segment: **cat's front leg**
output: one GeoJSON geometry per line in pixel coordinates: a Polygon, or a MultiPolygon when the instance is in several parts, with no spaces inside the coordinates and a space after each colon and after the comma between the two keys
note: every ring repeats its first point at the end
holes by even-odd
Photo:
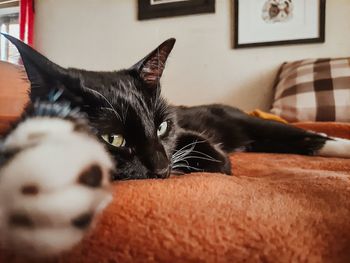
{"type": "Polygon", "coordinates": [[[172,157],[172,169],[173,173],[209,172],[223,173],[224,174],[231,175],[231,163],[227,154],[220,147],[220,145],[216,144],[207,136],[191,131],[182,130],[182,131],[178,133],[176,149],[172,157]]]}
{"type": "Polygon", "coordinates": [[[1,146],[0,181],[0,243],[3,248],[13,250],[17,253],[28,253],[37,257],[57,255],[77,245],[94,223],[97,215],[108,203],[111,199],[110,184],[110,172],[113,168],[113,164],[109,156],[103,147],[88,130],[71,120],[47,117],[41,118],[36,117],[28,119],[18,125],[6,138],[1,146]]]}

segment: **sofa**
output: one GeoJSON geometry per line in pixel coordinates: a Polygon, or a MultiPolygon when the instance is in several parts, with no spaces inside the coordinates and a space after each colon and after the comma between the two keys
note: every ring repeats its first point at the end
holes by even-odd
{"type": "MultiPolygon", "coordinates": [[[[235,153],[230,156],[232,162],[233,176],[214,173],[196,173],[162,179],[136,180],[115,182],[113,186],[113,200],[100,217],[96,226],[80,244],[72,250],[53,259],[44,259],[45,262],[182,262],[350,262],[350,160],[345,159],[302,156],[285,154],[243,153],[235,153]]],[[[27,100],[27,91],[29,87],[23,68],[0,62],[0,127],[2,134],[20,114],[27,100]]],[[[350,124],[330,122],[293,123],[300,127],[350,139],[350,124]]],[[[38,262],[16,252],[0,248],[0,262],[38,262]]]]}

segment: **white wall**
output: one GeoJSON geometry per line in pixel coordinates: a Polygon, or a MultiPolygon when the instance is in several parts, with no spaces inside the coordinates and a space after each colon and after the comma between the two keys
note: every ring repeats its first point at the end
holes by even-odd
{"type": "Polygon", "coordinates": [[[234,105],[246,110],[256,108],[268,109],[272,96],[272,84],[279,65],[284,61],[314,57],[350,56],[350,0],[328,0],[326,10],[326,44],[299,45],[232,50],[232,39],[233,9],[231,0],[216,0],[216,14],[195,15],[144,21],[137,21],[137,0],[36,0],[36,45],[37,49],[62,66],[72,66],[95,70],[115,70],[132,65],[168,37],[177,37],[177,42],[171,56],[163,78],[163,92],[170,101],[177,104],[198,104],[218,102],[234,105]]]}

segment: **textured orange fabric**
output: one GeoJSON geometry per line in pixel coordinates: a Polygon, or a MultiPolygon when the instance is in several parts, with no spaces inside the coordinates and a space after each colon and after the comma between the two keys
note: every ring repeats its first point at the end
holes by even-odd
{"type": "MultiPolygon", "coordinates": [[[[181,176],[175,176],[165,180],[146,180],[117,182],[114,187],[116,197],[101,217],[97,226],[87,238],[77,248],[55,260],[62,263],[85,262],[240,262],[350,262],[350,160],[345,159],[276,154],[237,153],[232,155],[234,176],[200,173],[181,176]]],[[[299,124],[320,131],[332,131],[329,135],[344,134],[350,139],[350,124],[332,124],[328,123],[314,124],[299,124]]],[[[0,262],[29,262],[29,259],[3,252],[0,255],[0,262]]]]}
{"type": "Polygon", "coordinates": [[[350,123],[343,123],[337,122],[339,123],[329,122],[300,122],[294,124],[295,126],[308,130],[312,130],[318,132],[327,134],[331,136],[350,139],[350,123]]]}

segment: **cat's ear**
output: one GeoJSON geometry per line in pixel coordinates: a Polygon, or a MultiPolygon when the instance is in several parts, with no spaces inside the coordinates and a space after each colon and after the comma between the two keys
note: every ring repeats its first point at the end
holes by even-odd
{"type": "Polygon", "coordinates": [[[174,38],[170,38],[161,44],[154,50],[144,58],[132,67],[132,69],[136,69],[139,75],[144,82],[151,88],[156,88],[162,75],[163,71],[165,67],[166,61],[174,45],[176,40],[174,38]]]}
{"type": "Polygon", "coordinates": [[[28,78],[31,83],[32,88],[30,94],[31,99],[42,98],[49,93],[48,87],[55,88],[55,86],[59,86],[59,80],[63,78],[66,73],[65,69],[52,62],[44,56],[26,44],[12,36],[5,34],[1,34],[6,38],[17,48],[21,56],[28,78]]]}

